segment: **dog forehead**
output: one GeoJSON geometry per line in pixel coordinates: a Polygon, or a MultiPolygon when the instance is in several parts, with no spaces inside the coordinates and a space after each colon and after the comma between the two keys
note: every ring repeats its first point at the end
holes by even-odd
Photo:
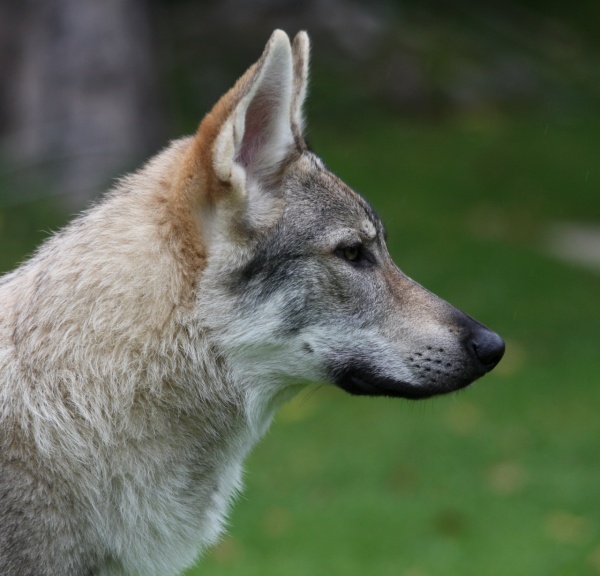
{"type": "Polygon", "coordinates": [[[373,240],[382,228],[381,222],[367,201],[354,191],[339,178],[331,172],[327,170],[320,159],[312,153],[304,153],[290,172],[290,179],[287,189],[287,202],[291,209],[291,215],[298,217],[299,221],[309,219],[325,230],[342,226],[346,228],[351,227],[368,240],[373,240]]]}

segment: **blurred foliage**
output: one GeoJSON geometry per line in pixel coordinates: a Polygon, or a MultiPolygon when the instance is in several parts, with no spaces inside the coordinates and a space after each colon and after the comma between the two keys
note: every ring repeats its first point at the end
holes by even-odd
{"type": "Polygon", "coordinates": [[[600,99],[600,41],[593,24],[600,19],[599,4],[587,1],[570,6],[537,1],[479,2],[468,0],[385,1],[317,0],[300,2],[268,0],[250,4],[240,0],[199,3],[181,0],[175,4],[165,3],[159,11],[162,23],[162,43],[170,48],[163,69],[169,87],[178,86],[165,97],[179,132],[193,130],[197,118],[204,113],[261,51],[266,37],[278,26],[293,34],[300,29],[309,30],[313,44],[312,71],[316,86],[335,88],[336,97],[325,97],[333,114],[359,101],[401,116],[441,119],[457,112],[545,110],[551,112],[585,108],[597,112],[600,99]]]}
{"type": "Polygon", "coordinates": [[[5,172],[4,177],[0,179],[0,274],[13,268],[33,252],[37,246],[55,230],[66,223],[67,217],[63,207],[57,203],[57,199],[42,192],[38,197],[34,193],[25,201],[17,199],[11,193],[19,177],[13,173],[8,177],[5,172]]]}

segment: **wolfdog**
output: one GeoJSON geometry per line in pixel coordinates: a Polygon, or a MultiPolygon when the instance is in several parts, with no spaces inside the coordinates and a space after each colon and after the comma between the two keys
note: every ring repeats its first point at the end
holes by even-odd
{"type": "Polygon", "coordinates": [[[284,31],[274,31],[261,57],[203,119],[195,136],[175,141],[134,174],[125,177],[104,199],[50,239],[22,267],[0,279],[0,574],[24,576],[175,575],[219,537],[231,498],[239,490],[242,461],[265,432],[277,407],[309,382],[326,381],[356,395],[423,398],[460,389],[495,367],[504,352],[503,339],[408,278],[395,266],[387,252],[383,225],[366,201],[325,168],[303,139],[303,106],[307,87],[309,40],[301,31],[291,43],[284,31]]]}

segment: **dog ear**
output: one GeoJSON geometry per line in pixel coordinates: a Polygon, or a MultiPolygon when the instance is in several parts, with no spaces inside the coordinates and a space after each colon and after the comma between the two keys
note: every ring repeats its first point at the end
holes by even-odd
{"type": "Polygon", "coordinates": [[[297,147],[304,150],[306,146],[303,136],[304,124],[303,106],[307,93],[309,68],[310,46],[309,38],[306,32],[302,31],[295,36],[292,46],[293,70],[294,77],[291,116],[291,122],[292,130],[297,147]]]}
{"type": "Polygon", "coordinates": [[[290,120],[291,116],[293,76],[292,52],[288,36],[282,30],[276,30],[272,35],[260,59],[217,104],[199,128],[202,134],[205,123],[217,127],[210,152],[214,173],[221,182],[231,186],[239,196],[245,197],[251,185],[270,186],[278,175],[282,162],[290,152],[295,143],[290,120]]]}

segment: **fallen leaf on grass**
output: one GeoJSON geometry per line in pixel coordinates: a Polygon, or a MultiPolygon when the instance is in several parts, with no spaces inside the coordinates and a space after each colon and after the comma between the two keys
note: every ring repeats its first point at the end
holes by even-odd
{"type": "Polygon", "coordinates": [[[500,495],[507,496],[517,493],[523,489],[526,475],[522,465],[517,462],[511,461],[506,461],[494,464],[488,471],[487,480],[489,488],[495,493],[500,495]]]}
{"type": "Polygon", "coordinates": [[[544,521],[544,529],[547,536],[553,540],[566,544],[583,544],[588,540],[592,532],[592,527],[589,520],[581,516],[576,515],[566,511],[559,510],[549,513],[544,521]]]}

